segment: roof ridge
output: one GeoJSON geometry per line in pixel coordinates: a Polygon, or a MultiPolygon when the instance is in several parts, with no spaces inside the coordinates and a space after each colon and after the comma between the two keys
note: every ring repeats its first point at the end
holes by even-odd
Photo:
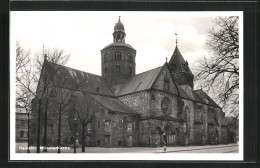
{"type": "Polygon", "coordinates": [[[47,63],[56,65],[69,69],[80,72],[87,73],[91,75],[98,76],[96,77],[101,77],[101,78],[103,77],[96,74],[91,73],[84,71],[80,70],[70,67],[64,65],[56,64],[58,63],[49,62],[47,63]]]}
{"type": "MultiPolygon", "coordinates": [[[[159,66],[159,67],[154,68],[140,73],[135,75],[136,76],[140,75],[144,73],[146,73],[153,70],[160,68],[164,67],[163,66],[159,66]]],[[[133,77],[134,77],[134,76],[133,75],[133,77]]]]}

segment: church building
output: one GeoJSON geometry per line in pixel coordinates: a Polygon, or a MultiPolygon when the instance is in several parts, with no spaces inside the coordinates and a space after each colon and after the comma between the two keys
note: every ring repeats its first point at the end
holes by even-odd
{"type": "Polygon", "coordinates": [[[169,62],[166,61],[163,66],[157,67],[142,73],[136,74],[136,63],[137,51],[130,45],[126,43],[126,34],[124,26],[119,17],[118,22],[114,25],[113,39],[112,43],[104,47],[101,51],[101,62],[102,74],[101,76],[78,70],[52,63],[45,58],[40,79],[38,85],[37,94],[42,94],[42,90],[44,79],[51,79],[43,100],[40,105],[45,104],[44,108],[41,108],[41,114],[38,120],[39,101],[35,99],[32,103],[32,115],[31,142],[36,144],[37,138],[37,120],[40,121],[40,137],[41,145],[45,143],[49,146],[57,145],[60,131],[61,144],[66,146],[70,144],[72,139],[78,137],[80,145],[84,135],[86,146],[116,147],[148,146],[153,147],[161,146],[165,143],[169,146],[192,145],[199,145],[227,143],[227,130],[224,120],[226,115],[219,106],[202,89],[194,90],[194,76],[190,70],[188,62],[184,60],[177,43],[169,62]],[[58,103],[63,99],[68,103],[61,104],[64,108],[56,108],[58,103]],[[51,69],[55,69],[55,73],[49,73],[51,69]],[[65,93],[71,96],[64,97],[65,93]]]}

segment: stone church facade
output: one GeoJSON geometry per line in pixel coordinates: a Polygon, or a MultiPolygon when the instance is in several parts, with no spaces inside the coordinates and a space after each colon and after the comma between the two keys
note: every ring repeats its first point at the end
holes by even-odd
{"type": "MultiPolygon", "coordinates": [[[[194,90],[193,85],[193,75],[189,67],[188,62],[184,60],[176,42],[176,47],[169,62],[166,61],[164,65],[136,75],[136,50],[130,45],[125,42],[126,35],[124,27],[119,17],[119,21],[115,24],[113,36],[113,42],[101,50],[101,61],[102,75],[100,76],[51,63],[46,58],[42,69],[41,80],[46,76],[51,76],[45,71],[55,67],[59,67],[55,76],[52,80],[51,88],[42,103],[47,105],[41,110],[40,139],[42,145],[45,139],[48,146],[57,145],[59,122],[59,111],[54,107],[56,100],[60,98],[59,90],[74,90],[70,97],[73,101],[63,108],[60,118],[61,124],[60,130],[61,136],[61,144],[66,145],[71,144],[71,138],[78,137],[81,144],[82,128],[79,117],[77,107],[85,105],[83,109],[92,108],[92,117],[85,130],[85,140],[86,146],[92,146],[115,147],[122,146],[126,147],[139,146],[149,146],[154,147],[163,145],[165,141],[168,146],[189,145],[198,145],[227,143],[227,131],[224,121],[225,115],[221,108],[202,90],[194,90]],[[81,97],[88,97],[79,104],[76,100],[84,98],[81,97]],[[86,105],[91,100],[95,104],[94,106],[86,105]],[[77,82],[77,87],[69,84],[77,82]],[[67,80],[61,83],[63,77],[67,80]]],[[[31,142],[36,144],[37,134],[37,112],[39,105],[39,101],[35,100],[32,103],[32,118],[34,117],[31,130],[31,142]]],[[[40,80],[37,91],[40,95],[39,89],[42,85],[40,80]]]]}

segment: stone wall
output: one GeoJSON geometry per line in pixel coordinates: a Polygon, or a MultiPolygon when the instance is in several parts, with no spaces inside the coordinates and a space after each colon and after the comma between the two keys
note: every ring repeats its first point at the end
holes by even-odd
{"type": "Polygon", "coordinates": [[[131,94],[124,96],[119,97],[118,99],[126,105],[134,110],[142,116],[149,116],[150,106],[146,104],[149,104],[149,95],[147,91],[142,91],[144,92],[140,92],[131,94]]]}

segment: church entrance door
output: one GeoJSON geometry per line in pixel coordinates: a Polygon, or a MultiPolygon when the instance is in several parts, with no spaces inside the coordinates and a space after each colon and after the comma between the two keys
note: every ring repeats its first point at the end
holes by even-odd
{"type": "Polygon", "coordinates": [[[105,147],[110,147],[111,146],[110,135],[106,135],[105,138],[105,147]]]}

